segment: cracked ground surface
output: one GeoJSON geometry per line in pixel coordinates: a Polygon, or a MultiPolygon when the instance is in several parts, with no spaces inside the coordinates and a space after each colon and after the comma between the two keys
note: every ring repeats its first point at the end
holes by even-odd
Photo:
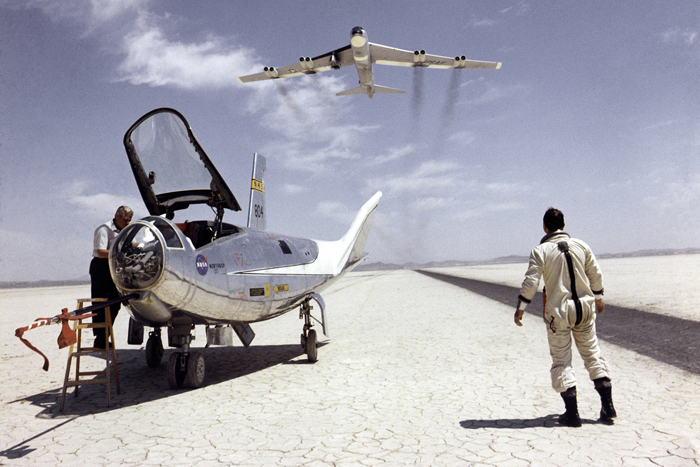
{"type": "MultiPolygon", "coordinates": [[[[69,391],[64,412],[58,410],[68,351],[56,349],[57,326],[30,331],[26,336],[51,359],[49,372],[41,371],[41,359],[13,337],[14,330],[38,317],[56,314],[90,292],[88,287],[0,290],[1,364],[4,379],[0,391],[0,465],[199,465],[273,465],[292,466],[377,465],[574,466],[581,465],[676,466],[700,464],[700,376],[601,340],[602,350],[613,370],[613,393],[619,417],[614,426],[598,423],[599,400],[578,356],[574,356],[582,428],[559,427],[556,420],[564,405],[549,384],[550,361],[544,328],[532,315],[526,315],[522,329],[512,323],[513,307],[410,270],[352,273],[324,292],[331,338],[322,337],[316,364],[308,364],[299,344],[302,322],[294,311],[271,321],[252,325],[257,335],[251,347],[212,347],[204,350],[207,368],[205,386],[195,390],[170,390],[165,376],[168,350],[159,368],[149,369],[139,347],[126,345],[127,312],[122,309],[115,325],[121,393],[112,392],[111,407],[107,407],[104,385],[83,385],[77,398],[69,391]]],[[[682,307],[666,285],[648,293],[649,282],[637,281],[645,292],[612,292],[606,283],[608,302],[628,306],[626,295],[653,295],[655,302],[646,307],[682,307]]],[[[489,279],[524,274],[525,264],[485,268],[454,268],[439,271],[489,279]]],[[[200,327],[193,347],[203,347],[206,339],[200,327]]],[[[85,363],[99,367],[105,361],[90,356],[85,363]]]]}

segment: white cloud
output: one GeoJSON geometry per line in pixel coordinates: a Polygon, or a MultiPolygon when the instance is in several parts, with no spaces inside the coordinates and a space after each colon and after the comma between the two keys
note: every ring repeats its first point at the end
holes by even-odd
{"type": "MultiPolygon", "coordinates": [[[[368,134],[377,130],[380,126],[370,126],[359,123],[348,122],[347,118],[352,112],[355,104],[350,100],[339,100],[333,95],[336,91],[344,88],[342,80],[334,76],[314,76],[287,80],[276,80],[272,83],[256,83],[250,88],[254,90],[250,97],[247,111],[256,115],[256,120],[272,131],[275,137],[268,142],[261,152],[278,157],[280,162],[288,169],[322,174],[337,167],[339,162],[365,158],[369,161],[374,160],[362,151],[362,145],[366,142],[368,134]]],[[[388,154],[380,156],[374,161],[378,163],[399,158],[410,152],[412,147],[408,146],[390,149],[388,154]]]]}
{"type": "Polygon", "coordinates": [[[684,43],[689,46],[693,45],[698,37],[698,32],[694,30],[688,29],[681,30],[680,28],[672,28],[660,34],[661,40],[666,43],[684,43]]]}
{"type": "Polygon", "coordinates": [[[491,19],[485,18],[477,18],[473,15],[469,23],[471,26],[476,28],[483,27],[489,27],[494,26],[498,23],[496,21],[491,19]]]}
{"type": "Polygon", "coordinates": [[[448,161],[440,161],[430,160],[423,163],[411,173],[394,175],[395,176],[387,175],[380,178],[367,179],[367,187],[380,187],[388,193],[395,194],[399,194],[407,192],[419,192],[440,190],[456,186],[458,181],[459,165],[448,161]]]}
{"type": "Polygon", "coordinates": [[[496,212],[509,211],[520,211],[524,209],[524,205],[518,201],[506,201],[502,202],[492,201],[486,201],[481,203],[477,206],[471,207],[466,207],[456,213],[455,218],[460,221],[482,217],[486,215],[490,215],[496,212]]]}
{"type": "Polygon", "coordinates": [[[185,89],[238,87],[237,77],[251,72],[253,67],[259,67],[255,54],[251,49],[231,44],[224,38],[212,35],[202,41],[189,43],[170,39],[164,29],[177,20],[167,16],[163,18],[156,16],[147,9],[151,0],[26,0],[13,6],[21,8],[38,8],[54,21],[74,21],[84,28],[83,34],[101,35],[108,52],[122,56],[122,61],[117,67],[118,76],[115,81],[125,81],[135,85],[173,86],[185,89]]]}
{"type": "Polygon", "coordinates": [[[220,88],[238,85],[235,77],[248,73],[250,69],[250,64],[256,61],[252,50],[227,44],[223,38],[212,36],[198,43],[187,43],[168,39],[162,29],[153,23],[151,15],[143,13],[139,18],[136,29],[124,38],[122,52],[126,56],[118,68],[118,81],[127,81],[135,85],[147,84],[151,86],[173,86],[186,89],[209,88],[220,88]]]}
{"type": "Polygon", "coordinates": [[[386,153],[371,157],[370,165],[378,165],[403,159],[410,155],[414,153],[416,149],[414,144],[409,143],[401,147],[396,147],[388,148],[386,153]]]}
{"type": "Polygon", "coordinates": [[[490,192],[500,194],[520,194],[529,191],[529,186],[518,183],[495,182],[493,183],[486,183],[485,188],[490,192]]]}
{"type": "Polygon", "coordinates": [[[342,80],[335,76],[315,76],[252,83],[246,85],[253,93],[248,101],[247,111],[253,114],[264,114],[261,123],[287,137],[297,140],[325,141],[343,138],[350,139],[357,138],[356,134],[346,134],[350,129],[354,130],[358,127],[350,127],[340,130],[337,125],[352,110],[352,101],[339,102],[333,94],[343,88],[342,80]]]}
{"type": "MultiPolygon", "coordinates": [[[[122,58],[115,67],[115,81],[127,82],[137,86],[172,87],[189,90],[214,89],[233,87],[250,91],[246,109],[257,116],[256,120],[275,133],[264,153],[279,154],[286,168],[323,173],[340,162],[360,158],[360,148],[367,134],[379,127],[345,122],[353,107],[352,100],[339,101],[333,94],[347,88],[340,75],[317,75],[289,80],[264,81],[242,85],[235,78],[263,68],[254,51],[231,42],[229,38],[213,35],[194,41],[174,39],[170,32],[176,22],[183,20],[168,15],[158,16],[149,10],[151,0],[28,0],[22,5],[27,8],[40,8],[48,15],[57,20],[74,20],[105,42],[107,52],[122,58]]],[[[390,151],[385,160],[402,157],[409,150],[405,147],[390,151]]],[[[82,200],[84,206],[90,201],[82,200]]]]}
{"type": "Polygon", "coordinates": [[[436,210],[441,209],[447,208],[455,204],[455,199],[453,198],[432,197],[421,197],[416,199],[412,204],[413,209],[417,211],[425,211],[432,212],[436,210]]]}
{"type": "Polygon", "coordinates": [[[684,180],[674,181],[667,183],[660,182],[659,184],[663,184],[663,190],[657,195],[647,196],[644,200],[645,203],[658,211],[666,213],[670,211],[676,212],[688,210],[691,212],[697,211],[697,207],[700,202],[700,172],[693,174],[689,174],[684,180]]]}
{"type": "Polygon", "coordinates": [[[646,132],[652,130],[656,130],[662,128],[668,127],[680,123],[676,120],[663,120],[665,121],[660,121],[642,128],[642,132],[646,132]]]}
{"type": "Polygon", "coordinates": [[[337,221],[342,224],[350,224],[354,217],[355,213],[349,210],[347,206],[340,202],[332,201],[322,201],[317,204],[316,213],[324,217],[337,221]]]}
{"type": "Polygon", "coordinates": [[[287,194],[292,195],[298,194],[303,192],[307,190],[304,186],[291,184],[286,184],[282,187],[282,191],[287,194]]]}
{"type": "Polygon", "coordinates": [[[74,207],[73,211],[74,215],[83,216],[95,219],[111,219],[118,207],[125,204],[133,209],[139,209],[143,204],[142,200],[131,196],[127,196],[104,193],[84,194],[92,187],[89,183],[81,181],[74,181],[65,188],[64,192],[61,196],[68,203],[74,207]]]}
{"type": "Polygon", "coordinates": [[[18,8],[38,8],[51,19],[55,21],[69,19],[91,28],[99,24],[112,20],[125,14],[140,10],[147,4],[149,0],[23,0],[7,1],[7,6],[18,8]]]}
{"type": "Polygon", "coordinates": [[[450,136],[448,139],[451,143],[460,145],[461,146],[467,146],[472,144],[476,140],[476,136],[473,132],[469,131],[460,131],[450,136]]]}

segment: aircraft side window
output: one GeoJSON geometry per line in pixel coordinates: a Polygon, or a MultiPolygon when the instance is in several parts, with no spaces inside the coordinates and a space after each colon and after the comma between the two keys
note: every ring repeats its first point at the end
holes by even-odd
{"type": "Polygon", "coordinates": [[[159,230],[162,234],[166,241],[166,246],[169,248],[173,248],[182,249],[184,248],[180,239],[177,233],[171,225],[162,219],[158,218],[154,220],[154,224],[159,230]]]}
{"type": "Polygon", "coordinates": [[[283,252],[283,254],[292,254],[292,252],[290,248],[287,243],[283,240],[279,240],[278,242],[283,252]]]}

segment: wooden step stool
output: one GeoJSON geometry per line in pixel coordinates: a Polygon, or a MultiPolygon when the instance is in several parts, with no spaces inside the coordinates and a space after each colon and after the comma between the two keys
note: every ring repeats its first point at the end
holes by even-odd
{"type": "MultiPolygon", "coordinates": [[[[114,340],[111,317],[110,306],[105,308],[105,323],[84,323],[78,320],[74,321],[74,329],[77,333],[77,342],[70,347],[59,411],[63,411],[66,395],[67,387],[75,387],[74,395],[78,396],[78,385],[85,384],[107,383],[107,406],[110,406],[111,384],[112,375],[116,383],[117,393],[120,393],[120,389],[114,340]],[[94,347],[82,347],[82,329],[103,328],[108,334],[105,349],[101,349],[94,347]],[[80,371],[80,357],[96,353],[105,355],[106,366],[104,371],[80,371]],[[74,380],[69,380],[72,358],[76,360],[74,380]],[[102,378],[80,379],[89,376],[102,376],[102,378]]],[[[88,298],[86,299],[78,299],[78,309],[82,309],[84,303],[89,302],[95,303],[107,300],[102,298],[88,298]]]]}

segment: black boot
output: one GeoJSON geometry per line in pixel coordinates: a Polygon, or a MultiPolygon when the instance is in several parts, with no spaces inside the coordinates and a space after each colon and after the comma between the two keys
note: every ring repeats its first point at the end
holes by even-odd
{"type": "Polygon", "coordinates": [[[572,427],[581,427],[581,420],[578,412],[576,387],[574,386],[561,393],[561,396],[564,401],[566,410],[564,414],[560,416],[558,420],[561,425],[572,427]]]}
{"type": "Polygon", "coordinates": [[[617,416],[612,399],[612,385],[610,379],[606,377],[594,379],[594,387],[599,394],[601,399],[600,421],[610,421],[617,416]]]}

